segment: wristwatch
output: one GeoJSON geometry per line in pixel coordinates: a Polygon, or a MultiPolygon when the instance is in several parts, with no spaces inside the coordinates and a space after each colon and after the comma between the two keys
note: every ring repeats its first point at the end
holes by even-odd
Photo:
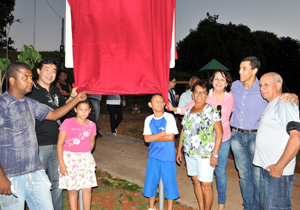
{"type": "Polygon", "coordinates": [[[211,155],[212,155],[216,158],[218,158],[218,154],[216,154],[212,152],[211,155]]]}

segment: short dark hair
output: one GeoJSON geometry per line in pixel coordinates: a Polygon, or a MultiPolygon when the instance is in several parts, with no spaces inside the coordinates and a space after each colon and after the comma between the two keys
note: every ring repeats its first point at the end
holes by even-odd
{"type": "Polygon", "coordinates": [[[42,69],[43,65],[46,64],[54,64],[57,68],[57,64],[56,60],[53,59],[49,57],[46,57],[42,58],[42,59],[38,65],[38,68],[41,69],[42,69]]]}
{"type": "Polygon", "coordinates": [[[16,78],[16,75],[20,68],[21,70],[22,68],[27,70],[31,70],[31,69],[27,64],[19,62],[14,62],[10,64],[9,65],[7,68],[7,79],[9,79],[11,77],[16,78]]]}
{"type": "Polygon", "coordinates": [[[257,69],[259,70],[261,66],[261,62],[260,61],[257,57],[253,56],[247,56],[249,57],[245,57],[244,60],[243,58],[241,62],[248,61],[250,62],[250,65],[252,69],[258,68],[257,69]]]}
{"type": "Polygon", "coordinates": [[[150,101],[148,102],[152,102],[152,98],[155,96],[157,96],[157,95],[162,97],[163,98],[162,94],[158,93],[154,94],[152,94],[150,98],[150,101]]]}
{"type": "Polygon", "coordinates": [[[60,76],[61,73],[63,73],[67,74],[68,73],[64,70],[59,70],[57,73],[57,77],[60,76]]]}
{"type": "Polygon", "coordinates": [[[209,86],[207,82],[205,81],[204,81],[199,80],[195,82],[192,88],[192,92],[194,92],[196,86],[199,86],[207,90],[208,91],[209,90],[209,86]]]}
{"type": "Polygon", "coordinates": [[[213,76],[211,76],[209,81],[212,88],[213,88],[213,85],[212,84],[216,73],[218,72],[222,73],[221,74],[225,79],[227,83],[227,87],[223,88],[225,89],[225,91],[229,92],[231,90],[232,80],[230,73],[227,71],[219,69],[220,70],[216,70],[212,75],[213,76]]]}
{"type": "Polygon", "coordinates": [[[174,75],[172,74],[169,75],[169,79],[170,83],[173,79],[176,79],[174,75]]]}

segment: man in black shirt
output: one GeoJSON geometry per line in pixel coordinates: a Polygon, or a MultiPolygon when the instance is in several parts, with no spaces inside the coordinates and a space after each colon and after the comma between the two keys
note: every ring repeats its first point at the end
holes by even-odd
{"type": "MultiPolygon", "coordinates": [[[[60,123],[60,121],[52,121],[48,120],[40,121],[36,120],[36,132],[38,141],[39,151],[39,155],[40,159],[49,178],[52,184],[52,197],[54,208],[56,210],[62,210],[62,190],[58,188],[59,184],[58,162],[57,153],[56,149],[60,123]]],[[[38,80],[34,82],[34,86],[33,86],[32,91],[28,96],[48,106],[53,110],[54,110],[64,105],[73,99],[77,95],[75,87],[70,96],[66,101],[58,88],[53,85],[52,84],[55,79],[57,71],[57,65],[56,61],[50,58],[46,57],[41,60],[37,69],[39,76],[38,80]]]]}

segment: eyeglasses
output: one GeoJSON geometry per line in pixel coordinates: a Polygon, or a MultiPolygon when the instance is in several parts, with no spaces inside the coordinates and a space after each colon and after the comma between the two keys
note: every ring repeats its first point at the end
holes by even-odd
{"type": "Polygon", "coordinates": [[[217,105],[217,109],[219,112],[220,118],[222,116],[221,112],[222,106],[221,105],[217,105]]]}
{"type": "Polygon", "coordinates": [[[194,90],[194,93],[203,94],[207,94],[207,91],[198,91],[194,90]]]}

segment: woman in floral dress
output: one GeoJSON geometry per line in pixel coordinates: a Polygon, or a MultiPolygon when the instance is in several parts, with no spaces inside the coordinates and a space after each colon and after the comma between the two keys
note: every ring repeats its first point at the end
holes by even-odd
{"type": "Polygon", "coordinates": [[[223,134],[221,120],[218,110],[214,107],[206,103],[208,87],[207,83],[203,81],[196,81],[192,88],[192,95],[195,102],[195,105],[187,110],[182,121],[183,128],[180,135],[178,150],[176,160],[180,164],[183,159],[182,150],[185,156],[187,167],[187,174],[192,177],[193,184],[199,207],[199,209],[204,209],[206,210],[211,209],[213,201],[213,193],[212,186],[214,169],[217,165],[218,159],[218,154],[222,141],[223,134]]]}

